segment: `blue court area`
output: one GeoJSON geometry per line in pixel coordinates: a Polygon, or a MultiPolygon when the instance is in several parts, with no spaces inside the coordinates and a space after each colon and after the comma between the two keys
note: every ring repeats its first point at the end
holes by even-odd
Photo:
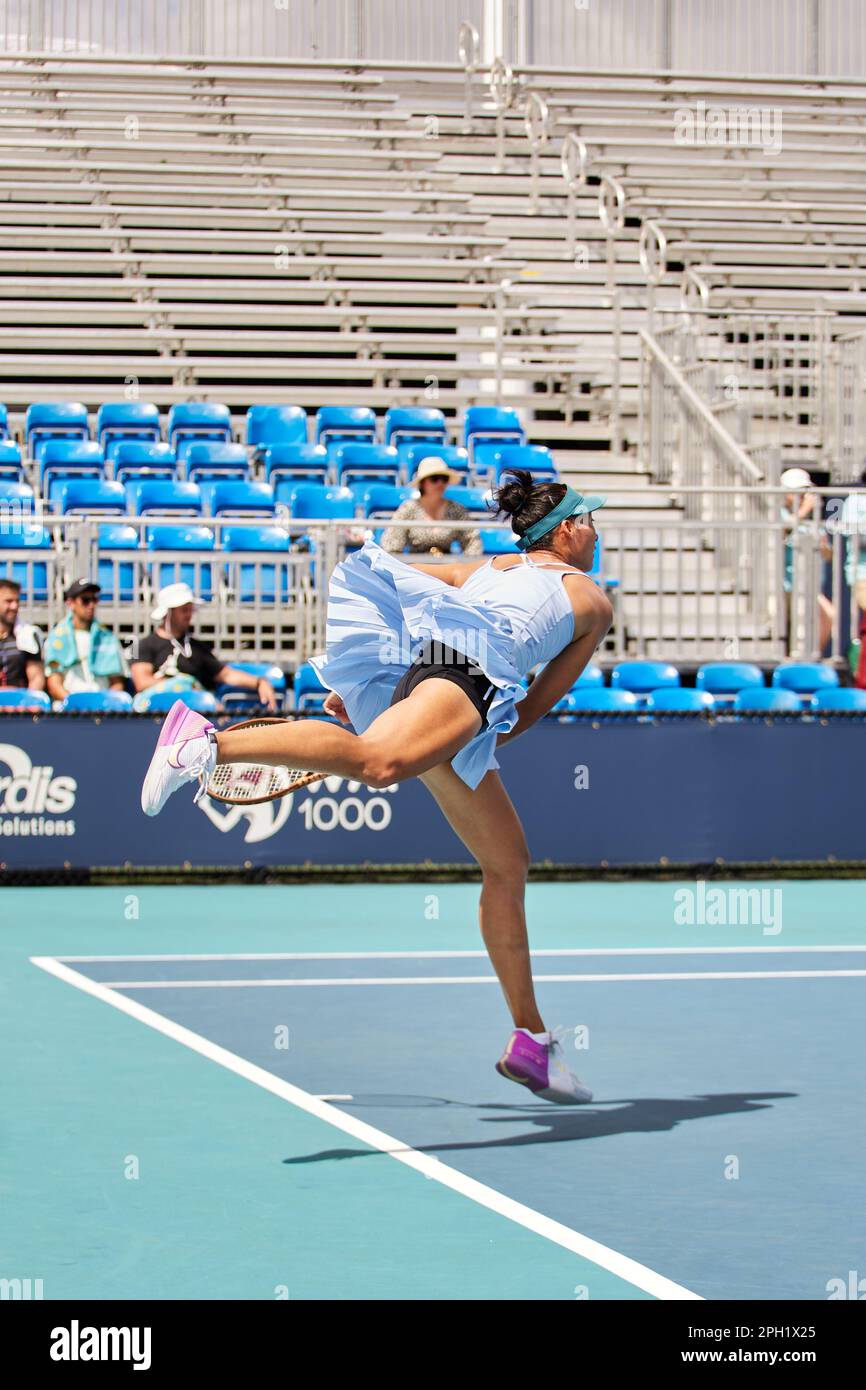
{"type": "Polygon", "coordinates": [[[537,1101],[493,1071],[510,1027],[505,1007],[476,933],[476,885],[7,889],[1,945],[4,1026],[1,1276],[43,1278],[46,1297],[334,1299],[824,1299],[828,1283],[866,1265],[866,1215],[858,1192],[865,1138],[861,1036],[866,978],[866,922],[861,881],[716,886],[780,890],[771,925],[680,925],[675,883],[535,884],[529,889],[529,919],[540,1002],[549,1026],[563,1024],[568,1061],[594,1089],[593,1104],[568,1110],[537,1101]]]}

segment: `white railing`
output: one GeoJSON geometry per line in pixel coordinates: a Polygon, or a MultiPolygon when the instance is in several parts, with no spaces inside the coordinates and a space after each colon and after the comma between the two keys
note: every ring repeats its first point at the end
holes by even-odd
{"type": "MultiPolygon", "coordinates": [[[[751,488],[749,508],[742,507],[743,488],[680,484],[663,495],[694,516],[618,518],[615,510],[646,499],[646,487],[618,485],[614,508],[597,516],[604,552],[601,579],[615,604],[615,624],[600,656],[605,664],[628,657],[652,656],[686,664],[715,659],[751,659],[769,664],[787,658],[820,660],[819,603],[822,590],[832,607],[833,625],[829,656],[841,666],[854,615],[852,594],[845,582],[846,548],[866,543],[842,523],[821,524],[820,513],[795,532],[782,517],[782,489],[751,488]]],[[[143,539],[135,549],[99,548],[99,527],[107,518],[73,517],[50,520],[54,549],[41,551],[0,548],[0,575],[12,574],[24,584],[22,616],[46,629],[64,615],[63,590],[75,576],[96,575],[103,587],[99,618],[126,642],[152,630],[151,612],[159,586],[176,579],[186,580],[201,599],[195,630],[227,658],[269,660],[292,669],[324,646],[329,577],[336,563],[385,519],[335,521],[277,520],[293,549],[271,553],[228,551],[221,546],[225,526],[261,525],[261,521],[207,518],[204,523],[215,536],[215,550],[145,549],[144,532],[158,521],[153,517],[111,518],[137,530],[143,539]]],[[[459,530],[510,530],[490,516],[453,524],[459,530]]],[[[842,518],[845,498],[822,490],[830,517],[842,518]]],[[[158,520],[177,524],[177,517],[158,520]]]]}
{"type": "Polygon", "coordinates": [[[832,406],[828,413],[832,429],[830,453],[833,481],[848,482],[859,481],[866,465],[866,334],[862,332],[837,339],[835,360],[831,374],[832,390],[832,406]]]}
{"type": "Polygon", "coordinates": [[[805,313],[745,311],[679,310],[655,310],[653,337],[733,437],[753,457],[767,446],[777,449],[784,462],[823,462],[827,456],[831,417],[831,366],[833,314],[820,310],[805,313]]]}
{"type": "Polygon", "coordinates": [[[716,526],[720,523],[730,524],[711,541],[708,533],[706,544],[712,545],[720,572],[736,569],[755,622],[782,606],[782,574],[771,551],[767,547],[761,530],[774,520],[770,495],[758,490],[758,484],[777,481],[767,479],[655,339],[641,331],[640,460],[655,482],[670,484],[673,495],[681,498],[685,520],[716,526]]]}

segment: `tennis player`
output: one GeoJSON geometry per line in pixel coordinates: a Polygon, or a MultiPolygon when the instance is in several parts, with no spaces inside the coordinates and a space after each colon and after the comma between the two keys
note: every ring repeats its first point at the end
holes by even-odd
{"type": "Polygon", "coordinates": [[[198,778],[204,783],[217,764],[237,762],[335,774],[381,789],[415,776],[426,785],[452,827],[482,868],[480,930],[515,1024],[497,1070],[549,1101],[572,1104],[591,1100],[591,1093],[565,1066],[559,1033],[546,1030],[534,994],[524,908],[529,852],[520,821],[497,773],[496,749],[529,730],[570,689],[609,629],[613,613],[608,599],[588,576],[597,539],[592,514],[606,499],[584,496],[560,483],[534,483],[531,473],[517,470],[495,495],[499,509],[510,516],[521,556],[433,564],[407,563],[370,541],[336,566],[330,581],[325,655],[313,664],[330,692],[323,708],[341,723],[307,720],[217,732],[206,719],[178,702],[167,716],[142,791],[142,810],[155,816],[178,788],[198,778]],[[541,663],[544,667],[526,692],[522,678],[541,663]]]}

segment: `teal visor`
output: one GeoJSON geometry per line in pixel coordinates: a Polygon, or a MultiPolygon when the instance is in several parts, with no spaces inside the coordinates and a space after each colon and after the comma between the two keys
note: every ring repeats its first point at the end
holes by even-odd
{"type": "Polygon", "coordinates": [[[529,527],[516,542],[518,550],[527,551],[530,546],[565,520],[571,517],[592,512],[604,506],[607,499],[601,496],[586,497],[568,486],[562,500],[553,507],[550,512],[529,527]]]}

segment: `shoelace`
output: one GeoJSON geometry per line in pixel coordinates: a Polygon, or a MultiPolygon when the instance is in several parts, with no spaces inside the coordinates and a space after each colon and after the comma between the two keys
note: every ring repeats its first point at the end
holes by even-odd
{"type": "Polygon", "coordinates": [[[563,1040],[572,1033],[572,1029],[564,1025],[559,1025],[550,1030],[550,1047],[562,1049],[563,1040]]]}

